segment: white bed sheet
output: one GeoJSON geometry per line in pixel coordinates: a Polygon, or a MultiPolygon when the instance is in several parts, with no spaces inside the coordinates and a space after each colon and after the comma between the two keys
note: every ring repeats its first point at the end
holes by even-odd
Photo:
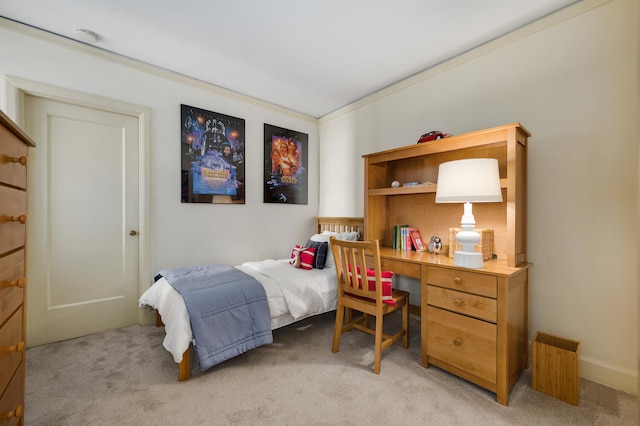
{"type": "MultiPolygon", "coordinates": [[[[264,286],[270,310],[272,329],[280,328],[307,317],[327,312],[336,309],[337,289],[335,267],[307,270],[297,269],[290,265],[288,259],[268,260],[247,262],[235,267],[252,276],[264,286]]],[[[139,307],[149,306],[159,311],[165,326],[166,335],[162,345],[172,354],[175,363],[180,363],[193,338],[189,317],[183,297],[162,277],[152,285],[139,299],[139,307]]]]}

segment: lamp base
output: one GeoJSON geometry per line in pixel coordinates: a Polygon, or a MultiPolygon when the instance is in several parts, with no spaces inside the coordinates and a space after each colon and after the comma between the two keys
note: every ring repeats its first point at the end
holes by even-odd
{"type": "MultiPolygon", "coordinates": [[[[483,257],[482,253],[476,252],[473,248],[481,241],[481,237],[479,233],[473,230],[475,223],[475,221],[471,213],[466,211],[466,213],[461,224],[463,230],[456,234],[456,239],[462,246],[460,250],[454,252],[454,265],[462,267],[477,269],[483,268],[483,257]]],[[[471,209],[471,203],[465,203],[465,211],[467,208],[471,209]]]]}
{"type": "Polygon", "coordinates": [[[483,257],[482,253],[472,252],[454,251],[454,265],[467,268],[478,269],[483,269],[483,257]]]}

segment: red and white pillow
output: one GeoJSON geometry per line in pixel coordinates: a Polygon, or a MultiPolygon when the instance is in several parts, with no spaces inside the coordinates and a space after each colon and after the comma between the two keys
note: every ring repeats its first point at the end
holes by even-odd
{"type": "Polygon", "coordinates": [[[315,255],[315,248],[311,247],[303,247],[297,244],[293,249],[291,255],[290,264],[297,268],[308,270],[312,269],[313,267],[315,255]]]}
{"type": "MultiPolygon", "coordinates": [[[[397,306],[392,296],[393,289],[392,288],[392,281],[394,273],[391,271],[381,271],[382,293],[382,302],[393,306],[397,306]]],[[[376,290],[375,270],[367,268],[366,273],[367,281],[369,290],[376,290]]],[[[357,266],[356,273],[358,284],[358,288],[362,289],[362,279],[359,266],[357,266]]],[[[348,274],[351,286],[354,286],[353,280],[353,276],[350,263],[348,266],[348,274]]]]}

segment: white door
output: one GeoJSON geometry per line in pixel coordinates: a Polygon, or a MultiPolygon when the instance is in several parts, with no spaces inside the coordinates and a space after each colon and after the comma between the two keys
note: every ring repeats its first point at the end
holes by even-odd
{"type": "Polygon", "coordinates": [[[139,141],[138,118],[28,95],[26,99],[26,132],[39,143],[29,154],[29,207],[27,225],[27,326],[28,346],[43,344],[113,329],[138,323],[138,241],[139,141]]]}

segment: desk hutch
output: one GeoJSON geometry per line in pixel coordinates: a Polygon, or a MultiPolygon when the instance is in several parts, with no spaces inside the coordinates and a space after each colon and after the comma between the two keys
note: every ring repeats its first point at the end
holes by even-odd
{"type": "Polygon", "coordinates": [[[508,394],[528,363],[528,269],[531,265],[526,261],[527,141],[531,134],[519,123],[507,125],[365,155],[365,204],[365,239],[379,239],[381,246],[382,268],[420,280],[421,363],[425,368],[432,364],[496,393],[497,401],[507,406],[508,394]],[[475,203],[473,207],[478,228],[493,230],[493,259],[485,261],[483,269],[470,269],[455,266],[452,259],[447,256],[449,228],[459,227],[463,211],[463,204],[435,204],[439,163],[466,158],[496,158],[499,163],[503,203],[475,203]],[[425,240],[438,233],[445,247],[442,254],[434,255],[424,252],[393,250],[393,227],[398,224],[406,224],[419,229],[425,240]],[[402,186],[407,182],[419,182],[418,186],[402,186]],[[392,181],[399,181],[400,187],[392,188],[392,181]]]}

